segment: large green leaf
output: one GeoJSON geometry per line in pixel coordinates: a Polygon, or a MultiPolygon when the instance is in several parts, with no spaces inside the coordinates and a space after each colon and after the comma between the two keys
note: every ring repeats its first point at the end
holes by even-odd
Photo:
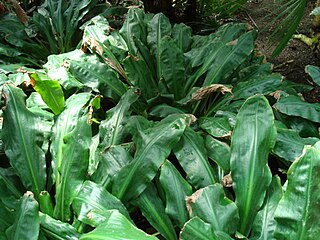
{"type": "Polygon", "coordinates": [[[27,191],[21,199],[21,203],[16,215],[14,224],[8,229],[6,233],[9,239],[16,240],[27,239],[36,240],[38,239],[40,224],[38,210],[38,204],[34,197],[33,193],[27,191]]]}
{"type": "Polygon", "coordinates": [[[320,86],[320,68],[316,66],[308,65],[305,67],[305,71],[310,75],[312,79],[316,84],[320,86]]]}
{"type": "Polygon", "coordinates": [[[313,147],[306,146],[303,155],[293,163],[289,169],[287,176],[288,176],[288,184],[284,195],[280,201],[275,213],[276,227],[274,237],[279,240],[284,239],[310,240],[317,239],[320,233],[319,223],[320,224],[318,215],[319,213],[320,191],[319,187],[320,157],[320,151],[313,147]]]}
{"type": "Polygon", "coordinates": [[[309,103],[302,100],[297,96],[291,95],[290,95],[286,97],[281,97],[279,101],[274,105],[274,108],[280,112],[290,116],[298,116],[319,123],[320,121],[320,104],[318,103],[309,103]]]}
{"type": "Polygon", "coordinates": [[[175,24],[172,29],[172,35],[176,42],[178,46],[182,51],[183,52],[187,52],[185,51],[189,50],[192,40],[192,29],[188,26],[182,23],[178,24],[175,24]]]}
{"type": "Polygon", "coordinates": [[[43,233],[50,239],[61,240],[75,240],[79,239],[80,235],[76,230],[74,227],[67,223],[64,223],[58,220],[54,219],[47,215],[40,212],[39,214],[40,218],[40,228],[43,233]]]}
{"type": "Polygon", "coordinates": [[[144,60],[138,58],[131,55],[128,55],[130,56],[123,61],[126,74],[131,83],[135,86],[140,88],[141,90],[141,95],[147,100],[154,97],[158,93],[158,89],[157,84],[154,79],[153,74],[150,70],[147,64],[144,60]]]}
{"type": "Polygon", "coordinates": [[[138,89],[134,88],[127,91],[121,98],[118,104],[113,108],[107,111],[105,120],[101,122],[99,128],[100,144],[98,148],[103,151],[113,145],[117,145],[124,142],[123,141],[126,136],[125,133],[125,126],[128,121],[128,117],[130,114],[129,110],[131,105],[138,99],[139,93],[138,89]]]}
{"type": "Polygon", "coordinates": [[[275,145],[273,149],[273,153],[287,161],[292,162],[299,157],[302,153],[305,145],[312,145],[316,143],[320,139],[316,138],[301,138],[297,132],[293,130],[287,129],[283,129],[279,128],[278,130],[277,128],[277,140],[275,145]]]}
{"type": "Polygon", "coordinates": [[[60,114],[63,111],[64,107],[64,97],[62,89],[58,81],[55,80],[47,79],[48,77],[42,74],[37,74],[35,73],[30,75],[31,80],[33,88],[40,94],[43,100],[54,113],[56,115],[60,114]]]}
{"type": "Polygon", "coordinates": [[[236,203],[239,209],[240,221],[239,231],[244,235],[248,235],[253,221],[257,212],[261,206],[267,189],[271,181],[271,172],[267,165],[268,156],[275,143],[276,137],[276,129],[274,123],[274,118],[272,110],[266,98],[262,96],[253,96],[246,100],[246,101],[238,113],[236,123],[233,134],[231,144],[231,158],[230,162],[231,174],[233,182],[233,187],[236,197],[236,203]]]}
{"type": "Polygon", "coordinates": [[[119,146],[112,146],[105,151],[100,153],[101,154],[99,162],[97,169],[91,177],[92,180],[108,189],[112,184],[112,182],[114,178],[121,169],[132,161],[132,157],[123,147],[118,145],[119,146]]]}
{"type": "Polygon", "coordinates": [[[13,168],[9,167],[11,168],[0,168],[0,200],[9,208],[16,208],[17,201],[18,201],[25,191],[20,179],[19,178],[13,168]]]}
{"type": "Polygon", "coordinates": [[[189,120],[189,117],[185,115],[179,115],[177,116],[173,115],[166,118],[151,128],[137,132],[133,139],[136,145],[136,152],[133,160],[127,165],[121,169],[115,178],[112,190],[112,193],[120,199],[125,202],[136,197],[143,192],[155,175],[161,165],[169,154],[174,145],[180,138],[189,120]]]}
{"type": "Polygon", "coordinates": [[[231,34],[227,37],[230,42],[225,42],[221,39],[218,39],[200,48],[196,53],[196,58],[192,50],[186,55],[190,60],[193,68],[199,66],[189,79],[184,87],[184,92],[189,92],[191,89],[200,78],[202,76],[207,72],[203,86],[209,86],[215,83],[226,83],[232,74],[247,58],[252,52],[254,47],[254,32],[248,32],[235,39],[229,37],[234,35],[231,34]]]}
{"type": "Polygon", "coordinates": [[[6,229],[11,226],[14,222],[15,213],[10,210],[1,200],[0,203],[0,216],[6,216],[0,218],[0,239],[2,240],[2,239],[6,240],[5,233],[6,229]],[[1,238],[2,237],[4,238],[1,238]]]}
{"type": "Polygon", "coordinates": [[[279,177],[275,176],[272,181],[267,191],[263,206],[261,210],[257,214],[253,223],[252,227],[252,231],[250,236],[250,240],[258,240],[273,239],[273,233],[275,229],[276,225],[274,218],[274,214],[280,200],[283,194],[281,183],[279,177]]]}
{"type": "Polygon", "coordinates": [[[185,82],[185,75],[184,58],[182,50],[179,49],[174,39],[172,39],[168,36],[164,36],[161,41],[159,50],[160,58],[160,63],[162,71],[162,75],[170,93],[174,94],[176,100],[178,100],[184,97],[182,90],[182,86],[184,86],[185,82]]]}
{"type": "Polygon", "coordinates": [[[90,181],[85,181],[77,196],[74,199],[72,205],[75,212],[79,220],[88,224],[92,225],[90,217],[90,212],[94,210],[101,212],[106,212],[107,210],[111,210],[116,209],[122,214],[130,220],[129,214],[127,210],[120,200],[119,200],[107,191],[101,186],[90,181]]]}
{"type": "Polygon", "coordinates": [[[37,198],[40,192],[45,189],[46,179],[46,168],[45,153],[42,148],[42,145],[44,141],[44,135],[42,130],[43,126],[41,119],[27,109],[25,105],[25,94],[19,89],[10,85],[5,85],[3,94],[4,94],[6,100],[6,104],[3,115],[2,139],[4,143],[5,153],[9,157],[11,165],[16,171],[22,182],[26,188],[34,193],[37,198]]]}
{"type": "Polygon", "coordinates": [[[165,36],[170,36],[171,34],[171,24],[169,20],[164,14],[160,13],[157,13],[147,24],[147,28],[148,32],[147,41],[150,47],[152,53],[156,60],[157,77],[159,81],[160,80],[162,71],[161,62],[161,54],[160,56],[162,38],[165,36]]]}
{"type": "Polygon", "coordinates": [[[230,170],[230,147],[227,143],[223,142],[220,141],[210,136],[206,136],[205,139],[205,145],[207,150],[208,156],[211,159],[215,162],[222,168],[225,173],[228,173],[230,170]]]}
{"type": "Polygon", "coordinates": [[[145,233],[137,228],[125,217],[115,210],[109,211],[107,216],[105,222],[101,223],[97,228],[90,232],[82,235],[79,240],[137,240],[157,240],[157,238],[149,235],[145,233]]]}
{"type": "Polygon", "coordinates": [[[179,172],[175,167],[175,166],[168,161],[167,161],[162,165],[159,179],[162,187],[165,193],[166,199],[166,206],[165,211],[170,217],[170,218],[174,220],[181,229],[184,224],[189,220],[187,209],[185,204],[185,200],[186,196],[192,195],[192,188],[186,180],[181,176],[179,172]],[[172,191],[173,188],[176,191],[172,191]]]}
{"type": "Polygon", "coordinates": [[[122,27],[119,32],[125,40],[127,44],[129,51],[129,53],[136,55],[137,53],[137,49],[136,45],[134,41],[134,37],[141,40],[144,44],[146,43],[147,33],[147,27],[145,22],[144,21],[144,14],[142,10],[138,9],[130,9],[127,14],[126,20],[125,21],[122,27]]]}
{"type": "Polygon", "coordinates": [[[172,223],[169,217],[166,215],[164,206],[162,200],[161,200],[153,183],[150,183],[143,193],[140,194],[137,199],[134,200],[134,204],[137,205],[150,224],[157,230],[168,240],[175,240],[177,239],[175,231],[172,223]]]}
{"type": "Polygon", "coordinates": [[[249,79],[250,80],[244,82],[242,81],[233,88],[234,98],[235,99],[241,99],[239,98],[245,99],[256,94],[262,94],[266,95],[270,93],[274,92],[280,88],[283,77],[283,76],[279,74],[265,74],[267,75],[262,75],[257,77],[253,77],[249,79]]]}
{"type": "Polygon", "coordinates": [[[189,127],[187,127],[181,138],[181,139],[174,149],[174,152],[177,158],[187,175],[188,180],[194,187],[198,189],[212,184],[216,182],[213,170],[208,160],[206,150],[204,146],[204,142],[201,136],[189,127]]]}
{"type": "Polygon", "coordinates": [[[100,91],[104,96],[109,97],[117,101],[118,101],[123,94],[127,91],[127,87],[119,78],[118,74],[108,66],[104,63],[101,63],[98,58],[94,55],[89,56],[85,55],[79,59],[70,61],[70,71],[77,79],[80,82],[86,86],[91,88],[96,91],[100,91]]]}
{"type": "Polygon", "coordinates": [[[79,94],[75,94],[70,97],[66,102],[66,107],[62,113],[58,116],[52,129],[52,141],[50,150],[52,155],[52,159],[53,177],[56,182],[56,189],[60,182],[60,176],[59,169],[62,164],[63,160],[62,150],[64,137],[74,129],[80,117],[83,113],[84,107],[89,100],[91,94],[87,93],[81,93],[79,94]]]}
{"type": "Polygon", "coordinates": [[[218,138],[223,138],[230,137],[231,135],[231,131],[232,129],[229,123],[229,121],[227,117],[201,117],[199,120],[199,124],[202,129],[211,135],[218,138]]]}
{"type": "Polygon", "coordinates": [[[214,231],[223,231],[229,234],[234,234],[237,230],[239,219],[238,211],[237,207],[230,199],[226,198],[224,193],[223,188],[220,184],[214,184],[198,190],[190,196],[186,198],[186,204],[191,218],[197,216],[207,223],[210,223],[214,231]]]}
{"type": "Polygon", "coordinates": [[[84,115],[79,119],[77,124],[73,131],[69,133],[63,138],[62,151],[62,157],[61,155],[62,162],[58,170],[60,174],[60,181],[58,186],[56,189],[56,193],[55,197],[56,201],[56,205],[54,211],[54,217],[63,220],[61,221],[66,221],[70,220],[71,215],[70,206],[75,196],[77,195],[86,176],[88,166],[89,162],[89,150],[91,138],[91,126],[87,122],[88,116],[84,115]]]}
{"type": "Polygon", "coordinates": [[[210,224],[206,223],[198,217],[194,217],[188,221],[184,226],[180,233],[180,240],[195,240],[193,239],[202,240],[232,240],[232,238],[227,234],[223,232],[214,231],[216,232],[214,232],[212,227],[210,224]]]}

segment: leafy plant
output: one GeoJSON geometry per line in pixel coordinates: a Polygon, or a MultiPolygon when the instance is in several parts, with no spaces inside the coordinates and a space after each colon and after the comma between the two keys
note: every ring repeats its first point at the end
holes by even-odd
{"type": "MultiPolygon", "coordinates": [[[[0,181],[0,214],[7,217],[0,219],[1,239],[149,239],[190,239],[291,239],[292,235],[299,239],[315,239],[318,233],[317,205],[319,201],[316,187],[320,157],[318,125],[318,104],[303,102],[296,90],[299,86],[282,80],[282,75],[272,73],[271,65],[255,54],[254,47],[255,32],[241,24],[226,24],[209,36],[192,35],[190,29],[182,24],[172,25],[163,14],[146,15],[139,9],[128,11],[125,23],[119,31],[111,31],[108,22],[100,16],[93,19],[85,26],[81,50],[50,56],[43,70],[19,69],[19,73],[7,67],[0,76],[4,97],[1,137],[5,154],[1,156],[0,181]],[[25,92],[19,87],[25,80],[33,83],[25,92]],[[151,228],[151,235],[145,233],[151,228]],[[148,224],[141,224],[140,219],[148,224]]],[[[309,71],[315,78],[319,70],[309,67],[309,71]]]]}
{"type": "Polygon", "coordinates": [[[2,14],[1,19],[2,25],[0,29],[0,53],[3,63],[12,62],[21,62],[40,67],[46,61],[47,55],[67,52],[75,48],[79,41],[79,28],[85,21],[88,14],[97,6],[98,0],[94,0],[72,1],[74,0],[64,1],[46,0],[42,5],[37,6],[37,10],[32,12],[32,17],[25,16],[26,20],[22,23],[17,16],[10,13],[2,14]]]}

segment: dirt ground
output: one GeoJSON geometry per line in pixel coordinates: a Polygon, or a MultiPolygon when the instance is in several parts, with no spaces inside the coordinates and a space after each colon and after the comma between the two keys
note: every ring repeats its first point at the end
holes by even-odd
{"type": "MultiPolygon", "coordinates": [[[[295,39],[291,40],[290,42],[281,54],[277,58],[273,59],[270,58],[273,49],[270,47],[269,40],[270,33],[272,32],[272,28],[260,33],[256,43],[259,50],[266,55],[268,61],[274,63],[274,70],[281,73],[283,75],[289,80],[301,83],[310,83],[310,80],[304,70],[306,65],[319,65],[320,58],[314,53],[312,49],[300,41],[295,39]]],[[[244,7],[236,16],[236,17],[249,23],[253,26],[258,27],[258,29],[262,29],[267,23],[271,21],[271,18],[265,18],[269,13],[273,11],[274,7],[274,0],[251,0],[244,7]]],[[[315,1],[308,1],[304,17],[297,31],[299,33],[309,35],[312,18],[309,14],[313,9],[315,5],[315,1]]]]}

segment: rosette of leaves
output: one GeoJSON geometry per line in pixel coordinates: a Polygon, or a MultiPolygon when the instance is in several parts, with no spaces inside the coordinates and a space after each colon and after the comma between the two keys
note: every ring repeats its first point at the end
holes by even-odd
{"type": "Polygon", "coordinates": [[[81,50],[50,56],[43,72],[25,68],[25,73],[13,73],[12,69],[2,69],[1,77],[3,92],[3,124],[1,132],[4,153],[0,170],[0,209],[1,219],[0,231],[2,239],[199,239],[270,239],[274,238],[285,239],[314,239],[318,234],[318,190],[320,157],[317,131],[317,104],[294,102],[297,108],[284,108],[288,103],[298,98],[297,85],[281,84],[282,76],[271,73],[271,65],[256,56],[253,47],[254,33],[241,24],[228,24],[209,36],[193,36],[186,25],[171,25],[163,15],[144,15],[140,10],[131,10],[121,31],[111,31],[107,22],[102,18],[93,19],[86,27],[81,50]],[[283,175],[281,181],[275,174],[274,168],[288,169],[287,177],[283,175]],[[18,87],[25,80],[31,81],[32,87],[24,91],[18,87]]]}

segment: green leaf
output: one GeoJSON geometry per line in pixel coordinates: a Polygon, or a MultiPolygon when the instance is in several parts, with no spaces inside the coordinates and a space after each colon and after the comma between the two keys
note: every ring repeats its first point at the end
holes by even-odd
{"type": "Polygon", "coordinates": [[[1,218],[0,219],[0,233],[4,235],[3,236],[0,235],[0,238],[2,240],[2,239],[7,240],[4,233],[5,233],[6,229],[12,225],[14,223],[15,213],[8,208],[1,200],[0,203],[0,216],[6,216],[1,218]]]}
{"type": "Polygon", "coordinates": [[[125,217],[115,210],[109,211],[109,215],[104,222],[99,225],[96,229],[88,233],[82,235],[79,240],[121,240],[138,240],[136,239],[143,240],[157,240],[157,238],[149,235],[145,233],[137,228],[125,217]]]}
{"type": "Polygon", "coordinates": [[[158,104],[150,110],[149,115],[150,116],[157,117],[161,118],[161,119],[173,114],[185,114],[186,112],[178,108],[170,106],[166,104],[158,104]]]}
{"type": "Polygon", "coordinates": [[[320,121],[320,104],[318,103],[310,103],[303,101],[297,96],[290,95],[286,97],[281,97],[279,101],[274,105],[274,108],[280,112],[290,116],[297,116],[319,123],[320,121]]]}
{"type": "Polygon", "coordinates": [[[147,100],[157,95],[158,91],[157,83],[156,83],[154,79],[153,74],[150,70],[147,64],[144,60],[138,58],[131,55],[129,55],[123,62],[126,74],[128,78],[133,85],[133,86],[138,87],[141,89],[141,95],[147,100]]]}
{"type": "Polygon", "coordinates": [[[124,202],[126,202],[136,197],[143,192],[155,175],[161,165],[165,160],[169,154],[172,148],[180,138],[186,126],[188,120],[188,116],[184,115],[173,116],[173,115],[166,118],[151,128],[139,131],[134,137],[133,140],[136,145],[136,151],[134,159],[127,165],[121,169],[115,178],[112,190],[112,193],[124,202]]]}
{"type": "Polygon", "coordinates": [[[34,193],[37,198],[41,191],[45,189],[46,179],[46,168],[45,153],[41,147],[44,141],[44,135],[42,131],[43,125],[41,119],[27,109],[25,105],[25,94],[19,89],[10,85],[5,85],[3,91],[4,96],[6,100],[6,105],[3,114],[2,141],[3,139],[5,152],[10,160],[11,165],[16,171],[22,182],[26,188],[34,193]]]}
{"type": "Polygon", "coordinates": [[[60,114],[63,111],[64,107],[64,95],[61,87],[58,81],[52,80],[47,78],[47,76],[38,73],[38,74],[35,73],[30,75],[31,80],[33,88],[40,94],[43,100],[54,113],[56,115],[60,114]]]}
{"type": "MultiPolygon", "coordinates": [[[[309,75],[315,83],[319,86],[320,86],[320,68],[316,66],[308,65],[305,68],[305,72],[309,74],[309,75]]],[[[320,7],[317,8],[320,10],[320,7]]]]}
{"type": "Polygon", "coordinates": [[[147,24],[147,28],[148,32],[147,41],[150,47],[152,53],[156,60],[157,77],[159,81],[160,80],[162,72],[161,63],[161,58],[160,53],[162,38],[165,36],[170,36],[171,34],[171,24],[169,20],[164,14],[160,13],[157,13],[147,24]]]}
{"type": "Polygon", "coordinates": [[[144,192],[139,195],[137,199],[135,199],[133,203],[138,206],[142,213],[146,218],[151,225],[157,230],[168,240],[175,240],[177,239],[175,231],[172,223],[168,215],[166,215],[164,206],[162,201],[159,196],[155,187],[151,182],[144,192]]]}
{"type": "Polygon", "coordinates": [[[91,95],[90,93],[81,93],[77,94],[73,94],[70,98],[68,98],[66,102],[66,106],[63,112],[58,116],[52,129],[51,148],[50,150],[52,155],[52,159],[53,177],[56,182],[56,189],[60,182],[60,175],[59,168],[61,167],[63,160],[62,150],[64,137],[74,129],[80,117],[83,113],[84,107],[89,100],[91,95]]]}
{"type": "Polygon", "coordinates": [[[227,117],[201,117],[199,120],[199,124],[202,129],[211,135],[218,138],[223,138],[230,137],[231,135],[231,130],[232,130],[227,117]]]}
{"type": "Polygon", "coordinates": [[[13,168],[9,167],[10,168],[0,168],[0,199],[6,206],[6,207],[15,209],[18,201],[25,191],[20,179],[19,178],[13,168]]]}
{"type": "Polygon", "coordinates": [[[225,197],[224,191],[222,186],[218,183],[198,190],[190,196],[186,198],[186,204],[191,218],[197,216],[207,223],[210,223],[214,231],[223,231],[229,234],[234,234],[236,231],[238,226],[239,218],[237,206],[229,199],[225,197]]]}
{"type": "Polygon", "coordinates": [[[170,217],[170,218],[174,220],[181,229],[184,224],[189,220],[187,209],[185,204],[185,200],[186,196],[192,195],[192,188],[186,180],[181,176],[179,172],[175,167],[175,166],[168,161],[167,161],[162,165],[159,179],[162,187],[165,193],[166,199],[166,206],[165,211],[170,217]],[[176,191],[172,191],[173,188],[176,191]]]}
{"type": "Polygon", "coordinates": [[[202,240],[232,240],[232,239],[228,234],[221,232],[216,231],[214,232],[212,227],[210,224],[206,223],[198,217],[194,217],[188,221],[184,226],[180,233],[180,240],[195,240],[193,239],[202,240]]]}
{"type": "Polygon", "coordinates": [[[172,29],[172,35],[176,42],[178,46],[182,52],[187,52],[185,51],[189,50],[192,40],[192,29],[188,26],[182,23],[178,24],[174,24],[174,25],[172,29]]]}
{"type": "Polygon", "coordinates": [[[15,221],[13,225],[8,229],[6,233],[9,239],[16,240],[27,239],[36,240],[38,239],[40,224],[38,210],[38,204],[34,197],[33,193],[27,191],[22,198],[21,201],[20,207],[16,215],[15,221]]]}
{"type": "Polygon", "coordinates": [[[96,91],[100,91],[104,96],[109,97],[117,102],[123,94],[127,91],[127,87],[119,78],[118,74],[104,63],[101,63],[95,55],[89,56],[86,55],[77,60],[70,60],[70,71],[77,79],[79,81],[86,86],[91,88],[96,91]]]}
{"type": "Polygon", "coordinates": [[[262,204],[267,189],[271,181],[271,172],[267,165],[269,153],[275,144],[276,136],[276,129],[274,123],[274,118],[272,110],[266,98],[262,96],[255,96],[247,99],[238,113],[236,123],[231,141],[231,155],[230,166],[233,183],[233,187],[236,197],[236,204],[239,208],[240,222],[239,231],[246,236],[249,234],[252,223],[258,211],[262,204]]]}
{"type": "Polygon", "coordinates": [[[287,129],[277,129],[277,140],[275,145],[273,149],[273,153],[287,161],[292,162],[299,157],[302,153],[305,145],[312,145],[316,143],[320,139],[316,138],[301,138],[297,132],[293,130],[287,129]]]}
{"type": "Polygon", "coordinates": [[[244,82],[242,81],[233,88],[234,98],[233,97],[234,100],[239,99],[245,99],[256,94],[261,94],[266,95],[275,91],[278,90],[281,85],[283,77],[282,75],[278,74],[266,74],[268,75],[263,75],[249,79],[249,80],[244,82]]]}
{"type": "Polygon", "coordinates": [[[103,186],[107,189],[111,186],[115,177],[120,170],[132,161],[132,156],[121,146],[112,146],[106,150],[104,151],[106,152],[100,152],[100,157],[99,164],[96,171],[94,173],[91,177],[91,178],[94,182],[99,184],[103,186]]]}
{"type": "Polygon", "coordinates": [[[137,47],[134,41],[134,37],[141,40],[144,43],[146,43],[147,33],[147,27],[145,22],[144,21],[144,14],[142,10],[138,9],[129,9],[126,19],[122,27],[119,32],[125,40],[127,44],[130,53],[135,55],[137,51],[137,47]]]}
{"type": "Polygon", "coordinates": [[[161,41],[159,50],[160,58],[160,63],[162,71],[162,75],[170,93],[174,94],[176,100],[178,100],[185,96],[183,91],[182,93],[182,88],[185,84],[185,77],[184,56],[182,50],[180,50],[174,40],[168,36],[164,36],[161,41]]]}
{"type": "Polygon", "coordinates": [[[236,39],[232,39],[233,33],[228,32],[229,36],[227,37],[230,42],[225,42],[221,39],[217,39],[217,40],[203,46],[198,49],[194,49],[185,54],[191,63],[192,67],[197,67],[196,71],[192,75],[188,80],[186,85],[184,87],[184,92],[189,92],[191,89],[205,73],[207,73],[204,82],[202,86],[209,86],[215,83],[227,83],[232,74],[248,57],[252,53],[254,46],[254,33],[253,31],[245,33],[236,39]],[[195,56],[196,51],[196,58],[195,56]]]}
{"type": "Polygon", "coordinates": [[[58,220],[52,218],[48,215],[44,214],[40,212],[39,214],[40,218],[40,228],[44,235],[50,239],[61,240],[77,240],[80,238],[80,234],[78,233],[74,227],[67,223],[64,223],[58,220]]]}
{"type": "Polygon", "coordinates": [[[320,159],[320,153],[315,147],[306,146],[301,157],[294,162],[289,169],[287,174],[288,180],[288,184],[285,192],[275,212],[276,228],[274,235],[275,239],[287,239],[308,240],[317,239],[320,233],[318,213],[319,213],[319,204],[320,200],[319,183],[320,159]]]}
{"type": "Polygon", "coordinates": [[[130,217],[128,212],[124,205],[114,196],[107,191],[101,186],[90,181],[85,181],[77,196],[74,199],[72,205],[75,212],[79,220],[85,223],[95,226],[91,221],[90,217],[90,212],[94,210],[100,212],[106,212],[114,209],[119,211],[119,212],[130,220],[130,217]]]}
{"type": "Polygon", "coordinates": [[[272,181],[267,191],[263,206],[261,210],[257,214],[253,223],[252,227],[252,231],[250,236],[250,240],[256,240],[273,239],[273,233],[275,229],[276,225],[274,218],[274,214],[281,198],[283,194],[281,183],[279,177],[275,176],[272,181]]]}
{"type": "Polygon", "coordinates": [[[123,141],[126,136],[125,131],[125,126],[128,121],[128,117],[130,114],[129,110],[131,105],[138,99],[139,95],[139,89],[134,88],[127,91],[121,98],[118,104],[113,108],[107,111],[105,120],[100,123],[99,129],[100,143],[98,148],[103,151],[113,145],[117,145],[124,142],[123,141]]]}
{"type": "Polygon", "coordinates": [[[189,127],[187,127],[181,138],[181,139],[174,149],[174,153],[184,170],[187,174],[187,179],[194,187],[198,189],[212,184],[216,182],[213,170],[208,161],[206,150],[204,146],[204,142],[201,136],[189,127]]]}
{"type": "Polygon", "coordinates": [[[205,145],[207,150],[208,156],[211,159],[215,162],[223,169],[224,173],[228,173],[230,170],[230,160],[231,154],[230,147],[227,143],[223,142],[220,141],[210,136],[206,136],[205,139],[205,145]]]}
{"type": "Polygon", "coordinates": [[[56,189],[56,193],[55,197],[56,201],[56,205],[54,211],[54,217],[63,220],[61,221],[66,221],[70,220],[71,215],[70,206],[74,198],[79,191],[86,176],[88,166],[89,162],[89,150],[92,133],[91,132],[91,126],[87,122],[88,115],[85,115],[79,119],[77,124],[73,131],[69,133],[63,138],[62,151],[62,157],[63,163],[58,170],[60,174],[60,180],[56,189]]]}
{"type": "Polygon", "coordinates": [[[69,60],[75,60],[80,59],[82,55],[84,55],[83,51],[79,50],[81,49],[77,49],[75,50],[67,53],[56,55],[52,55],[48,56],[48,61],[43,67],[46,69],[48,77],[55,80],[59,81],[64,88],[64,89],[68,90],[74,88],[79,88],[83,87],[83,84],[78,81],[69,71],[69,60]]]}

